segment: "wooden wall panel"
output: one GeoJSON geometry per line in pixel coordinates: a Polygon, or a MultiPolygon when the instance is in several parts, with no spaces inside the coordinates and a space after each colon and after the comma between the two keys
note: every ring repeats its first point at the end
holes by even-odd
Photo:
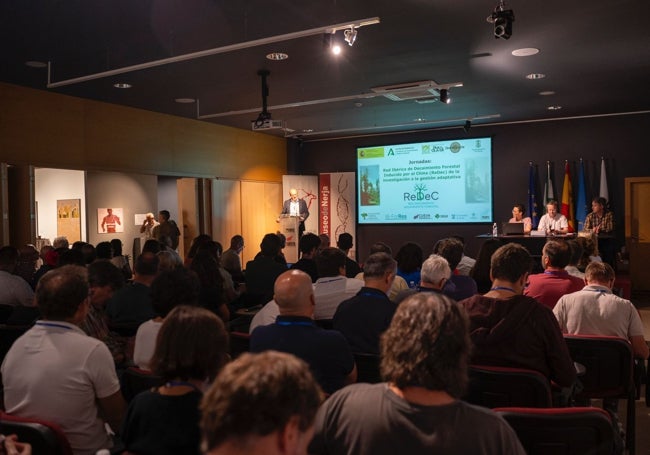
{"type": "Polygon", "coordinates": [[[213,239],[222,243],[225,251],[229,246],[231,237],[238,234],[242,234],[241,192],[241,181],[220,179],[218,180],[212,180],[212,235],[213,239]]]}
{"type": "Polygon", "coordinates": [[[188,251],[194,238],[199,235],[199,212],[197,186],[199,182],[194,178],[183,178],[177,180],[178,196],[178,212],[180,215],[177,223],[181,233],[178,249],[179,253],[183,259],[188,251]]]}
{"type": "Polygon", "coordinates": [[[259,245],[264,235],[268,233],[275,233],[278,229],[276,219],[281,210],[282,205],[281,194],[281,183],[256,182],[244,181],[241,183],[242,229],[242,234],[248,247],[243,252],[243,263],[245,266],[246,261],[252,260],[259,251],[259,245]]]}

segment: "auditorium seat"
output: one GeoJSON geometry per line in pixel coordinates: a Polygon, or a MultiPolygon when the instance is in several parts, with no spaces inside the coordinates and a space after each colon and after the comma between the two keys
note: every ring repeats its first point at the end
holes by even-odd
{"type": "Polygon", "coordinates": [[[32,453],[35,455],[41,454],[54,455],[74,455],[67,438],[59,426],[53,423],[38,419],[29,419],[7,414],[3,412],[0,415],[0,425],[2,429],[2,433],[6,435],[12,434],[16,434],[19,441],[29,443],[32,447],[32,453]]]}

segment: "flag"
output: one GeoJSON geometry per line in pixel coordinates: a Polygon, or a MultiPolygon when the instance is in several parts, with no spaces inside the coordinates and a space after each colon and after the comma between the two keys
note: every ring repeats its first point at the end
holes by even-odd
{"type": "Polygon", "coordinates": [[[565,173],[563,187],[561,209],[561,213],[567,218],[568,224],[568,232],[575,232],[574,219],[574,209],[572,187],[570,173],[570,167],[567,160],[565,163],[565,173]]]}
{"type": "Polygon", "coordinates": [[[587,212],[586,191],[585,187],[585,183],[584,164],[582,159],[580,159],[580,163],[578,179],[578,190],[576,206],[576,214],[575,216],[578,228],[581,230],[581,225],[583,225],[586,218],[587,212]]]}
{"type": "MultiPolygon", "coordinates": [[[[544,200],[545,206],[551,200],[555,199],[553,188],[553,184],[551,176],[550,161],[547,161],[547,177],[544,188],[544,200]]],[[[544,207],[544,211],[546,211],[546,207],[544,207]]]]}
{"type": "Polygon", "coordinates": [[[537,199],[538,178],[537,169],[535,165],[531,161],[529,164],[529,177],[528,200],[528,205],[530,213],[532,228],[536,229],[539,222],[539,209],[537,199]]]}
{"type": "Polygon", "coordinates": [[[600,181],[600,185],[599,196],[604,198],[609,202],[608,186],[607,183],[605,163],[604,158],[601,158],[601,166],[600,181]]]}

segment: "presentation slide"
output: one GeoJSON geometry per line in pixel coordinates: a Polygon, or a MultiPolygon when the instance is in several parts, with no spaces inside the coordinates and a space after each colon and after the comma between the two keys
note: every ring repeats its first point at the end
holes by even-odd
{"type": "Polygon", "coordinates": [[[492,192],[492,168],[491,137],[357,148],[357,166],[358,224],[462,223],[493,223],[492,192]]]}

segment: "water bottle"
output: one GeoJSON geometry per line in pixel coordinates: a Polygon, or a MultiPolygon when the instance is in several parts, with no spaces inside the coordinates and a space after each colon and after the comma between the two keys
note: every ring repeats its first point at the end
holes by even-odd
{"type": "Polygon", "coordinates": [[[498,232],[497,223],[493,223],[492,230],[492,237],[498,237],[498,232]]]}

